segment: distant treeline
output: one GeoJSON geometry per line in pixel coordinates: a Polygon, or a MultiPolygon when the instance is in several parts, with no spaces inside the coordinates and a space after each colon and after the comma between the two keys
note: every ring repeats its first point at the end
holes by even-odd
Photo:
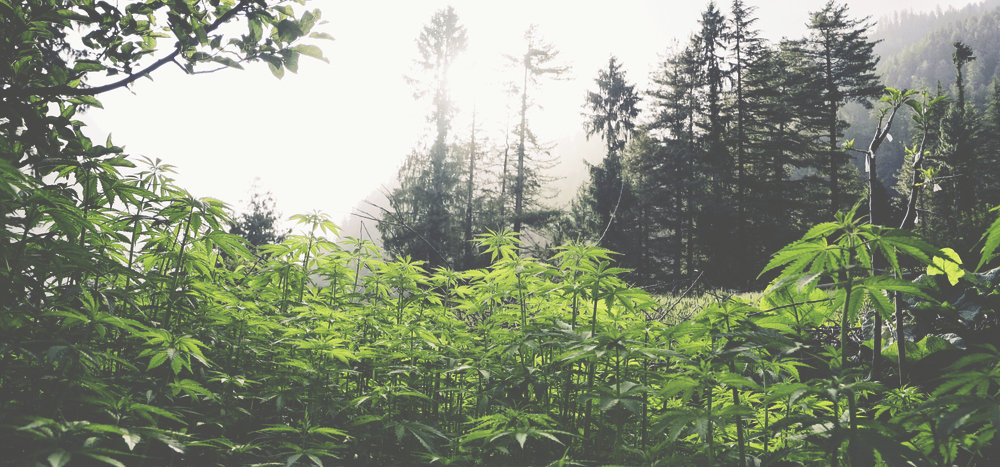
{"type": "Polygon", "coordinates": [[[463,48],[466,34],[453,10],[440,11],[420,36],[421,63],[431,72],[422,85],[435,94],[430,120],[438,131],[428,149],[415,150],[400,173],[400,187],[393,191],[379,227],[388,252],[459,269],[483,264],[470,247],[475,234],[507,228],[523,234],[537,250],[570,239],[590,240],[622,254],[616,258],[636,284],[658,290],[676,289],[698,278],[705,285],[749,289],[763,285],[757,275],[771,253],[801,234],[805,228],[869,198],[868,189],[887,196],[886,225],[900,222],[911,191],[915,191],[915,228],[930,239],[946,239],[964,252],[976,241],[964,232],[982,232],[986,209],[1000,201],[996,180],[1000,166],[1000,81],[996,81],[1000,41],[1000,9],[985,7],[925,15],[902,13],[879,29],[869,18],[856,18],[844,4],[831,1],[807,18],[809,31],[805,37],[769,43],[756,30],[755,8],[735,0],[726,13],[711,1],[700,17],[698,31],[659,65],[649,90],[640,91],[628,82],[623,65],[612,57],[585,102],[587,135],[601,137],[608,147],[605,159],[592,168],[576,199],[564,211],[545,209],[539,198],[548,150],[530,130],[531,96],[541,78],[561,72],[553,46],[541,43],[534,28],[526,35],[527,47],[511,63],[523,70],[523,81],[511,84],[520,109],[503,145],[476,144],[476,130],[468,135],[451,134],[452,103],[446,89],[447,66],[463,48]],[[893,106],[886,87],[924,91],[896,103],[895,126],[883,136],[884,149],[870,158],[878,182],[868,188],[864,156],[877,129],[887,124],[893,106]],[[925,152],[916,169],[906,150],[925,152]],[[894,55],[880,61],[879,47],[894,55]],[[896,42],[903,36],[910,48],[896,42]]]}

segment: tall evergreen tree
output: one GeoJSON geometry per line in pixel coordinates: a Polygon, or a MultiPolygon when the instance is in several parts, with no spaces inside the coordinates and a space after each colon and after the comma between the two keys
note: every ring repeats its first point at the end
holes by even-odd
{"type": "Polygon", "coordinates": [[[731,7],[731,14],[726,38],[731,47],[732,58],[730,75],[732,79],[735,104],[733,111],[735,123],[734,143],[736,158],[736,202],[741,232],[746,225],[746,202],[748,187],[747,172],[749,167],[747,153],[747,120],[751,119],[746,90],[747,73],[752,69],[762,53],[763,41],[757,30],[753,26],[757,19],[753,14],[756,8],[745,4],[742,0],[733,0],[731,7]]]}
{"type": "Polygon", "coordinates": [[[589,195],[587,200],[590,208],[596,213],[596,235],[603,240],[603,246],[626,255],[620,262],[630,267],[638,266],[637,255],[640,250],[635,234],[639,220],[635,218],[635,199],[632,187],[624,175],[621,152],[634,133],[640,98],[633,84],[629,84],[616,58],[612,56],[609,60],[607,69],[601,71],[595,80],[599,90],[587,94],[585,129],[587,138],[597,134],[605,141],[607,150],[605,158],[601,163],[590,168],[589,195]]]}
{"type": "Polygon", "coordinates": [[[981,129],[984,136],[981,147],[982,160],[979,165],[983,169],[976,172],[980,180],[978,191],[987,205],[1000,205],[1000,77],[995,77],[991,84],[981,129]]]}
{"type": "Polygon", "coordinates": [[[538,34],[536,27],[533,25],[528,28],[524,36],[526,47],[523,55],[517,58],[509,57],[522,68],[522,77],[520,85],[520,122],[516,129],[518,141],[516,154],[517,158],[515,178],[512,188],[514,200],[513,231],[518,234],[522,232],[528,207],[533,201],[533,192],[537,192],[537,186],[531,186],[538,183],[537,169],[529,166],[528,144],[532,143],[533,136],[528,127],[528,111],[530,107],[529,94],[529,86],[538,84],[542,78],[558,78],[568,71],[568,67],[555,64],[559,53],[552,45],[543,41],[538,34]]]}
{"type": "Polygon", "coordinates": [[[475,197],[475,193],[474,189],[475,185],[476,163],[477,150],[476,141],[476,117],[474,109],[472,117],[471,131],[469,147],[469,162],[468,171],[466,175],[466,208],[465,212],[463,241],[464,245],[463,263],[466,268],[471,268],[473,264],[473,209],[475,197]]]}
{"type": "Polygon", "coordinates": [[[883,87],[879,81],[875,71],[878,60],[873,51],[875,42],[868,39],[868,32],[874,27],[868,18],[854,19],[849,18],[847,5],[829,0],[823,9],[814,13],[808,25],[810,32],[804,43],[804,50],[815,64],[817,88],[822,104],[822,112],[827,140],[824,169],[829,193],[829,215],[831,216],[847,204],[843,193],[842,170],[849,158],[840,148],[840,137],[845,124],[837,113],[846,102],[858,102],[866,108],[871,108],[870,99],[877,97],[882,91],[883,87]]]}
{"type": "Polygon", "coordinates": [[[725,42],[728,35],[727,20],[712,0],[702,14],[700,21],[700,30],[694,41],[699,46],[700,92],[705,109],[700,124],[704,133],[702,137],[707,165],[710,171],[709,176],[712,180],[714,195],[717,199],[725,197],[732,167],[723,140],[723,135],[726,125],[723,114],[724,98],[723,92],[727,75],[724,65],[727,52],[725,42]]]}
{"type": "Polygon", "coordinates": [[[243,237],[254,247],[282,242],[289,233],[289,229],[282,229],[277,225],[281,214],[278,214],[276,204],[272,193],[259,191],[255,184],[251,190],[250,199],[247,204],[247,210],[236,216],[230,226],[229,233],[243,237]]]}
{"type": "Polygon", "coordinates": [[[434,138],[426,157],[414,152],[399,173],[400,187],[389,194],[390,207],[379,227],[387,251],[394,254],[409,254],[415,259],[427,261],[432,265],[451,264],[462,255],[459,214],[461,207],[456,204],[455,191],[460,188],[459,171],[449,156],[448,135],[454,110],[449,91],[449,72],[454,61],[467,47],[467,35],[453,8],[448,7],[435,13],[428,24],[422,30],[416,42],[419,54],[416,62],[421,76],[410,79],[417,88],[415,95],[419,97],[431,96],[431,110],[428,120],[433,124],[434,138]]]}
{"type": "Polygon", "coordinates": [[[955,88],[956,98],[946,113],[944,123],[948,128],[942,132],[943,141],[949,154],[947,160],[950,169],[947,173],[951,177],[949,185],[954,187],[954,214],[957,218],[968,214],[975,203],[975,169],[973,149],[975,135],[972,115],[974,111],[966,103],[966,86],[964,72],[965,65],[976,59],[972,49],[961,41],[955,41],[952,58],[955,69],[955,88]]]}
{"type": "Polygon", "coordinates": [[[790,65],[791,60],[776,48],[769,47],[754,27],[757,19],[754,15],[756,9],[739,0],[733,0],[727,38],[730,51],[730,75],[732,103],[730,111],[732,124],[727,140],[734,156],[735,174],[732,201],[736,218],[736,237],[742,240],[735,245],[739,250],[731,262],[731,274],[736,285],[747,286],[762,268],[773,251],[792,238],[797,226],[788,222],[789,214],[796,212],[797,190],[791,189],[787,171],[791,155],[806,153],[791,104],[803,86],[796,85],[803,77],[790,65]]]}
{"type": "Polygon", "coordinates": [[[639,188],[646,200],[656,199],[659,205],[653,212],[655,229],[664,240],[659,242],[665,249],[660,253],[669,258],[672,282],[675,288],[681,284],[682,278],[694,274],[697,269],[694,236],[695,222],[699,206],[697,202],[704,194],[705,187],[696,122],[700,114],[701,104],[698,96],[699,76],[698,42],[693,38],[691,43],[675,55],[669,57],[652,77],[653,88],[648,92],[654,116],[649,129],[650,136],[657,141],[656,150],[644,152],[637,164],[648,174],[639,188]]]}

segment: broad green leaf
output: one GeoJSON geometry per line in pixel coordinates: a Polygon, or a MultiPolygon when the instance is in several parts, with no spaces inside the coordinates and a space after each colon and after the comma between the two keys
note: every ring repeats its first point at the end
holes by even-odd
{"type": "Polygon", "coordinates": [[[222,56],[215,56],[210,59],[216,62],[227,66],[233,68],[239,69],[243,69],[243,66],[237,61],[231,58],[222,56]]]}
{"type": "Polygon", "coordinates": [[[305,44],[300,44],[293,47],[291,49],[301,54],[309,56],[323,61],[329,63],[329,61],[323,56],[323,52],[318,46],[305,44]]]}
{"type": "Polygon", "coordinates": [[[99,62],[92,60],[81,59],[77,61],[74,65],[74,71],[78,72],[82,72],[101,71],[107,69],[104,65],[99,62]]]}
{"type": "Polygon", "coordinates": [[[946,275],[947,279],[952,286],[956,285],[960,279],[965,275],[965,271],[962,267],[962,261],[957,252],[950,248],[946,248],[939,250],[944,256],[936,256],[932,259],[932,263],[927,266],[927,275],[946,275]]]}
{"type": "Polygon", "coordinates": [[[330,40],[334,40],[334,37],[327,33],[321,32],[313,32],[309,34],[310,39],[311,38],[322,39],[330,40]]]}

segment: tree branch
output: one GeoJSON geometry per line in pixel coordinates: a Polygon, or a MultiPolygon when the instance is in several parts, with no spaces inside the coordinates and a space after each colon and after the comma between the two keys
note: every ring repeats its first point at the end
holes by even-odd
{"type": "MultiPolygon", "coordinates": [[[[182,40],[178,40],[175,44],[172,52],[139,71],[117,81],[99,86],[87,88],[75,88],[64,85],[38,88],[15,89],[11,88],[0,91],[0,98],[13,98],[33,96],[45,97],[52,96],[92,96],[126,86],[139,79],[148,75],[162,66],[173,61],[184,50],[184,44],[182,40]]],[[[241,0],[238,4],[217,18],[205,30],[206,35],[210,33],[233,18],[240,11],[247,7],[253,0],[241,0]]]]}
{"type": "MultiPolygon", "coordinates": [[[[376,217],[369,213],[361,211],[354,211],[352,215],[379,223],[386,223],[402,227],[408,230],[418,237],[423,242],[430,247],[439,258],[450,268],[454,267],[447,257],[437,249],[435,245],[413,228],[397,216],[397,219],[392,220],[376,217]]],[[[391,216],[394,212],[369,201],[368,204],[384,212],[383,214],[391,216]]]]}

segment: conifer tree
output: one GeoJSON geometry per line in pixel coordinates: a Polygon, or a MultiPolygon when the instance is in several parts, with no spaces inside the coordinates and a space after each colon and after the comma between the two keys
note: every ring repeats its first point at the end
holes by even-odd
{"type": "Polygon", "coordinates": [[[995,77],[991,84],[985,112],[981,130],[984,137],[981,146],[982,160],[979,165],[981,169],[976,172],[980,180],[978,192],[987,205],[1000,205],[1000,77],[995,77]]]}
{"type": "Polygon", "coordinates": [[[278,214],[276,205],[273,195],[269,192],[260,192],[255,184],[251,191],[250,199],[247,204],[247,211],[241,213],[234,218],[230,226],[229,232],[242,237],[255,247],[282,242],[289,232],[288,228],[283,230],[277,225],[281,214],[278,214]]]}
{"type": "Polygon", "coordinates": [[[840,137],[845,124],[837,114],[843,105],[852,101],[860,103],[866,108],[872,108],[869,100],[878,96],[883,88],[875,72],[878,60],[873,51],[875,42],[868,39],[868,32],[873,26],[868,18],[856,19],[849,18],[847,5],[829,0],[823,9],[813,14],[809,24],[810,34],[803,43],[804,49],[814,64],[816,72],[816,84],[822,107],[815,110],[823,115],[824,132],[828,143],[820,164],[827,181],[829,196],[829,217],[847,204],[844,194],[843,170],[849,157],[839,149],[841,144],[840,137]]]}
{"type": "Polygon", "coordinates": [[[701,104],[698,97],[699,76],[698,43],[693,37],[691,43],[675,55],[668,57],[652,78],[653,87],[649,92],[654,118],[650,125],[650,136],[657,141],[656,151],[645,152],[638,164],[649,174],[638,189],[647,194],[643,199],[657,199],[660,205],[653,217],[656,229],[665,235],[663,254],[669,257],[674,285],[679,285],[682,277],[692,275],[697,270],[694,237],[695,221],[699,207],[698,201],[705,191],[703,160],[699,157],[700,151],[696,122],[700,114],[701,104]]]}
{"type": "Polygon", "coordinates": [[[973,149],[975,135],[973,114],[975,110],[968,107],[966,101],[966,86],[964,72],[965,65],[976,59],[972,49],[961,41],[955,41],[952,59],[955,69],[955,88],[956,98],[948,108],[943,124],[947,126],[942,132],[942,141],[948,154],[947,160],[948,168],[947,174],[951,176],[949,185],[953,187],[954,211],[955,219],[968,214],[975,202],[975,169],[973,149]]]}
{"type": "Polygon", "coordinates": [[[742,240],[735,245],[740,249],[731,262],[735,284],[746,286],[762,268],[772,252],[794,236],[797,226],[789,220],[789,213],[799,212],[797,204],[799,190],[793,190],[787,173],[792,156],[807,152],[792,105],[802,88],[803,78],[792,65],[792,60],[778,49],[768,46],[754,27],[757,20],[754,7],[748,6],[741,0],[734,0],[727,37],[731,57],[729,77],[732,84],[731,124],[728,137],[736,172],[732,194],[736,220],[736,237],[742,240]]]}
{"type": "Polygon", "coordinates": [[[586,107],[587,111],[585,125],[587,137],[597,134],[606,142],[607,153],[605,159],[599,164],[591,167],[587,203],[596,215],[597,224],[595,233],[605,247],[626,255],[621,262],[631,267],[637,266],[636,255],[641,249],[637,248],[635,208],[635,199],[631,183],[626,179],[623,169],[621,152],[635,131],[635,120],[639,112],[638,104],[640,99],[633,84],[628,83],[617,59],[612,56],[609,60],[607,69],[601,71],[595,81],[599,89],[595,92],[588,92],[586,107]]]}
{"type": "Polygon", "coordinates": [[[703,131],[706,162],[709,168],[715,197],[723,198],[729,182],[730,162],[723,140],[723,134],[726,124],[723,113],[723,102],[724,81],[728,76],[723,66],[727,52],[725,42],[728,32],[726,19],[712,0],[702,14],[700,22],[701,28],[694,41],[699,45],[700,91],[705,108],[700,124],[703,131]]]}
{"type": "Polygon", "coordinates": [[[762,52],[762,40],[753,25],[758,19],[752,15],[756,8],[745,4],[742,0],[733,0],[726,39],[731,48],[732,58],[730,73],[734,87],[735,104],[733,109],[735,125],[736,185],[736,204],[741,227],[746,224],[747,171],[749,167],[747,156],[747,121],[750,117],[745,87],[748,71],[752,68],[762,52]]]}
{"type": "Polygon", "coordinates": [[[542,78],[557,79],[569,70],[568,67],[556,64],[558,52],[552,45],[543,41],[539,35],[536,27],[532,24],[524,35],[526,49],[519,58],[507,57],[521,66],[522,76],[520,87],[520,122],[516,129],[518,141],[517,142],[515,178],[512,188],[514,200],[513,231],[518,234],[522,232],[526,217],[526,213],[533,202],[539,187],[540,176],[537,172],[539,167],[532,167],[527,145],[534,143],[534,136],[528,128],[528,112],[530,107],[529,86],[539,84],[542,78]]]}
{"type": "Polygon", "coordinates": [[[419,77],[409,79],[417,88],[415,96],[419,98],[431,95],[431,112],[428,119],[433,125],[434,139],[425,157],[418,152],[412,153],[399,172],[400,187],[389,194],[390,207],[379,227],[387,251],[398,255],[409,254],[415,259],[427,261],[434,265],[451,264],[462,255],[459,206],[454,192],[460,189],[460,171],[449,153],[448,138],[454,106],[449,93],[448,79],[452,63],[466,49],[467,35],[453,8],[449,7],[435,13],[428,24],[422,30],[417,40],[419,77]]]}
{"type": "Polygon", "coordinates": [[[475,197],[475,182],[477,150],[476,141],[476,120],[475,111],[473,111],[471,129],[468,157],[469,162],[468,171],[466,175],[466,204],[463,241],[464,247],[463,252],[464,264],[467,268],[471,268],[473,264],[473,208],[475,197]]]}

